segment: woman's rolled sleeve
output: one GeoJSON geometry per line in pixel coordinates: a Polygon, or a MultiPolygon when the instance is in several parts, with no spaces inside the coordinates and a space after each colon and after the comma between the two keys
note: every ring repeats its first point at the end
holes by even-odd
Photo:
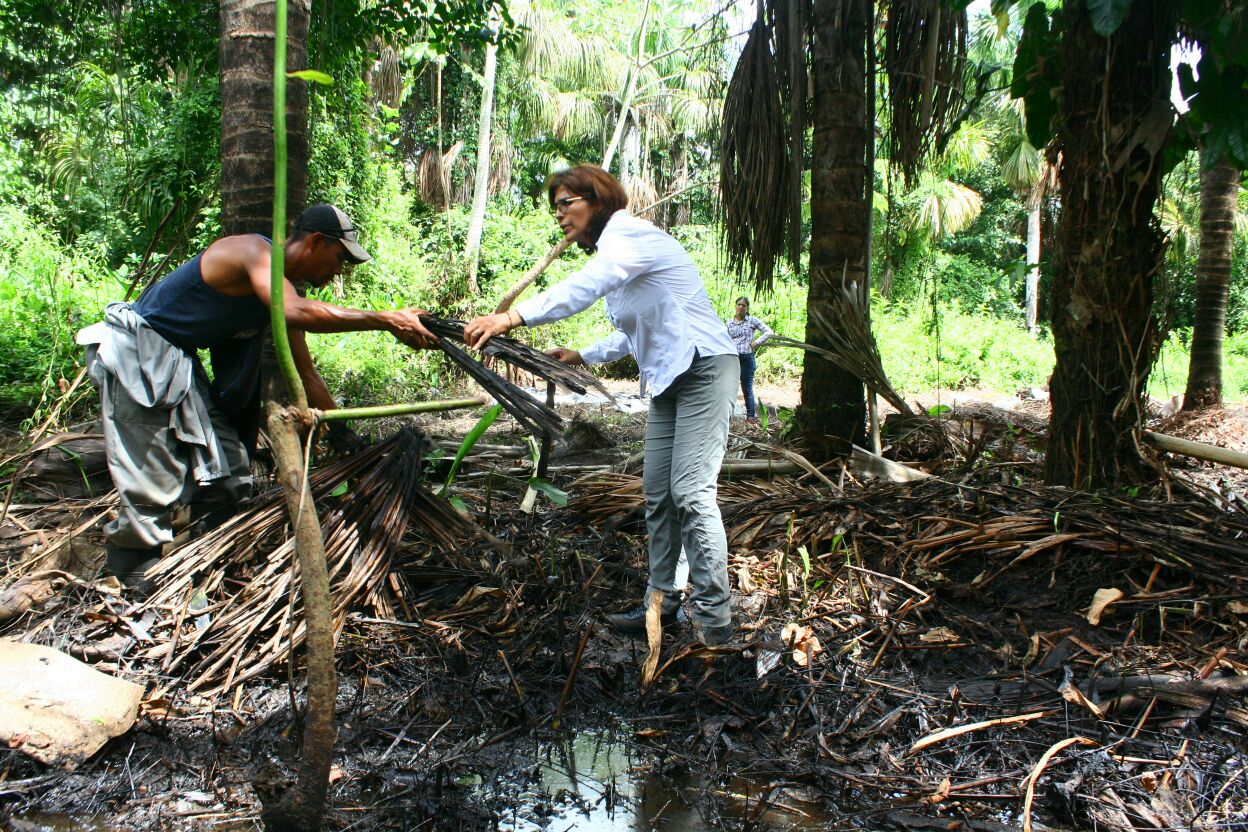
{"type": "Polygon", "coordinates": [[[622,332],[616,331],[590,346],[579,351],[583,360],[587,365],[600,364],[616,360],[623,357],[631,352],[631,345],[627,336],[622,332]]]}

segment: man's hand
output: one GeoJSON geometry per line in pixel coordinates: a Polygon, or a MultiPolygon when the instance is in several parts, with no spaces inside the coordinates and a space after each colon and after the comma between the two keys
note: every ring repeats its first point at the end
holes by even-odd
{"type": "Polygon", "coordinates": [[[397,339],[410,346],[422,349],[432,349],[437,347],[437,338],[420,322],[420,316],[429,314],[426,310],[415,308],[410,308],[391,312],[387,314],[391,332],[397,339]]]}
{"type": "Polygon", "coordinates": [[[368,442],[343,422],[331,422],[328,427],[326,433],[326,441],[334,451],[341,455],[350,455],[363,450],[368,447],[368,442]]]}
{"type": "Polygon", "coordinates": [[[479,350],[483,348],[493,336],[506,335],[510,330],[519,325],[519,316],[511,310],[505,312],[481,316],[474,319],[464,326],[464,343],[474,349],[479,350]]]}
{"type": "Polygon", "coordinates": [[[546,351],[546,355],[552,356],[562,363],[574,366],[584,366],[585,363],[579,351],[561,347],[556,347],[546,351]]]}

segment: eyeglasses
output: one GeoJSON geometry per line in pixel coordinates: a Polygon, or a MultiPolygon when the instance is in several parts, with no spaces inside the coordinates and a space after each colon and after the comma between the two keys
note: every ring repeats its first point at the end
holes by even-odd
{"type": "Polygon", "coordinates": [[[573,203],[587,199],[587,197],[580,196],[557,199],[554,203],[555,209],[557,211],[566,211],[573,203]]]}

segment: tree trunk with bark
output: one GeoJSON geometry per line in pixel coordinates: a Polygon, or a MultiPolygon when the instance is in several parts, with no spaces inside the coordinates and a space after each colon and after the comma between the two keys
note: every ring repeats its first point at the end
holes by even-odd
{"type": "Polygon", "coordinates": [[[1193,337],[1188,377],[1183,406],[1184,411],[1220,405],[1222,401],[1222,347],[1225,328],[1232,259],[1234,224],[1240,178],[1240,172],[1228,162],[1204,159],[1201,172],[1201,226],[1200,249],[1196,275],[1196,292],[1193,337]]]}
{"type": "Polygon", "coordinates": [[[1038,290],[1040,277],[1041,233],[1041,211],[1044,189],[1043,179],[1040,184],[1032,188],[1026,199],[1027,222],[1026,235],[1026,261],[1028,270],[1025,280],[1026,323],[1029,330],[1035,336],[1038,332],[1038,290]]]}
{"type": "Polygon", "coordinates": [[[262,820],[268,832],[317,832],[322,826],[336,736],[334,720],[337,693],[332,608],[322,530],[304,469],[303,455],[296,408],[282,406],[280,399],[289,398],[276,389],[282,383],[275,367],[267,395],[267,426],[289,515],[292,519],[299,568],[298,581],[304,605],[303,622],[306,629],[307,693],[297,781],[278,793],[262,795],[262,820]]]}
{"type": "MultiPolygon", "coordinates": [[[[813,134],[811,188],[811,228],[808,310],[829,310],[830,299],[848,282],[863,286],[869,232],[870,180],[866,166],[866,49],[871,0],[815,0],[813,11],[813,134]]],[[[809,350],[805,354],[797,420],[812,453],[821,461],[848,450],[847,442],[860,443],[865,432],[865,394],[861,380],[809,350]]],[[[810,317],[804,338],[812,345],[827,348],[831,345],[810,317]]]]}
{"type": "Polygon", "coordinates": [[[1162,235],[1154,213],[1161,177],[1160,148],[1171,125],[1169,51],[1175,37],[1177,12],[1175,0],[1134,0],[1120,28],[1108,39],[1094,31],[1085,0],[1072,0],[1063,6],[1062,82],[1057,139],[1062,156],[1060,175],[1062,208],[1052,255],[1052,317],[1056,363],[1051,383],[1052,409],[1045,475],[1050,483],[1090,489],[1137,481],[1147,476],[1137,433],[1143,421],[1147,377],[1160,342],[1151,312],[1154,276],[1162,264],[1162,235]]]}
{"type": "MultiPolygon", "coordinates": [[[[272,80],[275,9],[274,0],[220,0],[221,150],[222,234],[270,233],[273,214],[273,129],[272,80]]],[[[292,217],[298,214],[306,202],[308,149],[306,135],[308,112],[307,82],[296,79],[287,83],[288,169],[287,201],[292,217]]],[[[310,0],[291,0],[288,5],[287,65],[291,72],[306,68],[306,43],[310,14],[310,0]]]]}
{"type": "Polygon", "coordinates": [[[479,123],[477,157],[474,181],[472,206],[465,255],[467,262],[467,283],[469,292],[474,296],[480,293],[477,280],[480,253],[480,246],[489,193],[492,125],[497,64],[497,45],[488,42],[485,53],[479,123]]]}

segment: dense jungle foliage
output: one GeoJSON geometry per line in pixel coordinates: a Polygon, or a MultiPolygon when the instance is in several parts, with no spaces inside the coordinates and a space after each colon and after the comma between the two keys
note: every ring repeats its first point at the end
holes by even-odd
{"type": "MultiPolygon", "coordinates": [[[[515,0],[492,32],[463,32],[395,14],[396,3],[313,2],[308,62],[335,80],[310,90],[309,201],[332,201],[352,215],[375,259],[324,291],[325,299],[361,307],[423,306],[447,315],[468,316],[487,310],[558,238],[545,198],[542,183],[551,170],[617,152],[634,202],[645,205],[676,192],[655,215],[690,251],[725,318],[738,294],[754,295],[753,312],[781,333],[801,340],[806,322],[804,275],[782,272],[771,295],[757,295],[724,267],[714,216],[718,110],[749,19],[741,9],[691,0],[567,5],[546,0],[515,0]],[[484,42],[500,41],[487,205],[475,296],[464,269],[483,86],[484,42]],[[621,109],[633,116],[617,131],[621,109]]],[[[143,287],[217,236],[220,107],[216,2],[56,3],[0,0],[0,127],[10,139],[0,145],[0,411],[10,418],[37,416],[77,372],[76,329],[99,319],[104,304],[143,287]]],[[[877,162],[872,321],[891,380],[902,392],[981,387],[1007,392],[1045,383],[1054,361],[1045,328],[1045,254],[1056,207],[1053,189],[1034,192],[1045,155],[1028,143],[1017,103],[1000,90],[976,97],[975,112],[908,185],[882,152],[877,162]],[[1024,321],[1028,189],[1041,214],[1040,331],[1030,335],[1024,321]]],[[[440,357],[411,352],[387,337],[368,333],[311,338],[315,359],[338,397],[351,405],[439,396],[462,381],[440,357]]],[[[1199,234],[1199,166],[1194,153],[1167,175],[1161,217],[1169,242],[1157,313],[1168,338],[1152,382],[1152,394],[1165,397],[1184,388],[1199,234]]],[[[1248,394],[1248,228],[1241,191],[1225,359],[1228,398],[1248,394]]],[[[1003,21],[975,3],[971,57],[982,74],[1010,63],[1024,10],[1017,6],[1003,21]]],[[[582,345],[609,330],[600,305],[594,312],[524,334],[537,345],[582,345]]],[[[776,347],[760,354],[761,379],[797,384],[801,354],[776,347]]],[[[585,256],[569,252],[540,279],[539,288],[572,272],[585,256]]]]}

